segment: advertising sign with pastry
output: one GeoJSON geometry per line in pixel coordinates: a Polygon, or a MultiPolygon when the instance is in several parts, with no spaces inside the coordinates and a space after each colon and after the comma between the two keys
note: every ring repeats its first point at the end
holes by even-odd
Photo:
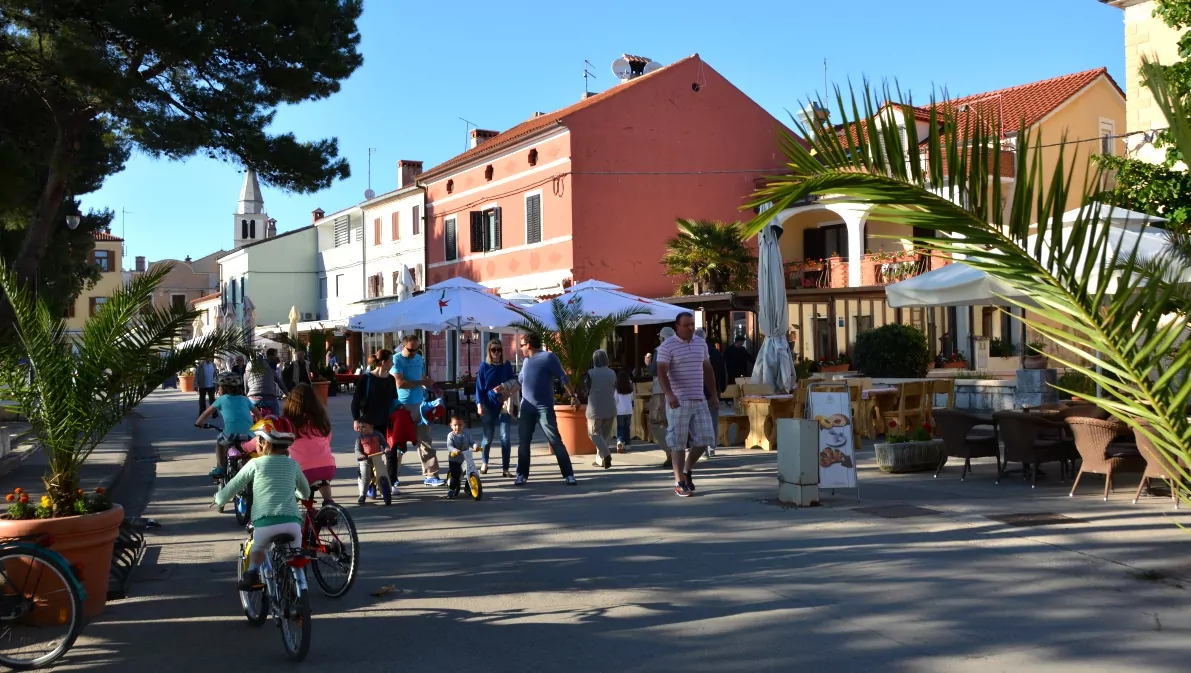
{"type": "Polygon", "coordinates": [[[856,478],[850,396],[845,393],[821,393],[812,392],[808,395],[811,416],[819,425],[819,488],[856,488],[856,478]]]}

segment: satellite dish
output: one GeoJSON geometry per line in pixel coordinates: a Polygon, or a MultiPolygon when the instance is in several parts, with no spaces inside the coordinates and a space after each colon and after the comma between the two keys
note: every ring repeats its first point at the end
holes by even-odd
{"type": "Polygon", "coordinates": [[[655,71],[663,67],[660,63],[651,60],[644,66],[642,74],[647,74],[651,72],[655,71]]]}
{"type": "Polygon", "coordinates": [[[620,57],[613,61],[612,66],[613,73],[620,79],[625,80],[629,78],[631,73],[631,68],[627,59],[620,57]]]}
{"type": "Polygon", "coordinates": [[[365,190],[364,196],[366,200],[370,200],[375,197],[375,193],[373,189],[369,188],[365,190]]]}

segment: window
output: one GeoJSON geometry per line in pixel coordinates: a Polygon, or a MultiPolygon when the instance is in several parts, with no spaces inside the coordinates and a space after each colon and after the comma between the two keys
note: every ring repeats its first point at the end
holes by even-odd
{"type": "Polygon", "coordinates": [[[804,258],[810,260],[825,259],[835,254],[846,259],[848,254],[847,227],[843,223],[806,229],[803,233],[804,241],[804,258]]]}
{"type": "Polygon", "coordinates": [[[328,297],[328,278],[324,276],[318,279],[319,285],[319,298],[324,299],[328,297]]]}
{"type": "Polygon", "coordinates": [[[229,282],[230,294],[230,300],[233,305],[237,303],[237,284],[235,279],[231,279],[229,282]]]}
{"type": "Polygon", "coordinates": [[[447,181],[446,189],[448,194],[454,193],[453,192],[454,185],[453,180],[453,179],[447,181]]]}
{"type": "Polygon", "coordinates": [[[1101,118],[1099,122],[1100,148],[1100,154],[1107,156],[1111,156],[1115,155],[1115,137],[1116,133],[1114,120],[1101,118]]]}
{"type": "Polygon", "coordinates": [[[171,294],[171,307],[176,311],[186,311],[186,298],[185,294],[171,294]]]}
{"type": "Polygon", "coordinates": [[[241,236],[240,238],[244,239],[248,238],[248,220],[241,220],[241,236]]]}
{"type": "Polygon", "coordinates": [[[534,193],[536,194],[527,195],[525,200],[526,206],[526,244],[540,243],[542,239],[541,204],[541,193],[534,193]]]}
{"type": "Polygon", "coordinates": [[[241,301],[245,301],[247,296],[246,289],[246,277],[241,277],[239,281],[239,285],[241,301]]]}
{"type": "Polygon", "coordinates": [[[529,166],[536,166],[538,161],[538,151],[535,149],[531,149],[528,153],[528,162],[529,166]]]}
{"type": "Polygon", "coordinates": [[[341,289],[343,274],[336,274],[335,281],[336,297],[339,297],[341,293],[341,289]]]}
{"type": "Polygon", "coordinates": [[[107,297],[89,297],[89,316],[95,316],[98,311],[107,301],[107,297]]]}
{"type": "Polygon", "coordinates": [[[392,274],[392,294],[394,295],[398,294],[398,290],[400,282],[400,272],[395,270],[392,274]]]}
{"type": "Polygon", "coordinates": [[[419,279],[423,274],[423,265],[419,263],[415,269],[411,270],[411,278],[412,284],[411,291],[419,288],[419,279]]]}
{"type": "Polygon", "coordinates": [[[75,318],[75,303],[76,302],[72,301],[67,304],[66,309],[64,315],[65,318],[75,318]]]}
{"type": "Polygon", "coordinates": [[[347,217],[340,217],[335,220],[333,226],[334,247],[340,247],[349,244],[350,228],[350,219],[347,217]]]}
{"type": "Polygon", "coordinates": [[[394,212],[391,216],[391,239],[395,241],[399,239],[399,212],[394,212]]]}
{"type": "Polygon", "coordinates": [[[111,251],[96,249],[93,253],[93,260],[95,265],[98,266],[101,272],[109,272],[112,270],[111,266],[111,251]]]}
{"type": "Polygon", "coordinates": [[[487,182],[493,180],[494,171],[493,166],[489,165],[485,169],[484,175],[487,182]]]}
{"type": "Polygon", "coordinates": [[[374,218],[374,224],[373,231],[374,245],[381,245],[381,218],[374,218]]]}
{"type": "Polygon", "coordinates": [[[249,238],[256,239],[255,226],[255,219],[249,221],[249,238]]]}
{"type": "Polygon", "coordinates": [[[412,209],[411,222],[413,235],[420,235],[421,223],[420,206],[415,205],[412,209]]]}
{"type": "Polygon", "coordinates": [[[874,329],[874,319],[872,315],[861,315],[859,316],[855,316],[856,330],[855,332],[857,335],[870,330],[874,329]]]}
{"type": "Polygon", "coordinates": [[[364,221],[362,216],[358,224],[354,228],[354,241],[359,242],[363,241],[364,235],[364,221]]]}
{"type": "Polygon", "coordinates": [[[370,298],[380,297],[382,293],[382,275],[379,273],[369,277],[368,289],[370,298]]]}
{"type": "Polygon", "coordinates": [[[481,211],[473,211],[469,213],[470,217],[471,252],[485,252],[501,249],[501,211],[498,206],[481,211]]]}
{"type": "Polygon", "coordinates": [[[445,220],[445,234],[444,238],[445,252],[444,260],[448,261],[452,261],[458,258],[456,234],[456,218],[452,217],[445,220]]]}

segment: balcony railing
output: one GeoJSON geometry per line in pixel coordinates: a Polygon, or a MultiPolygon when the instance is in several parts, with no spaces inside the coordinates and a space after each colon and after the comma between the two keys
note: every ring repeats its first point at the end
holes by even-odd
{"type": "MultiPolygon", "coordinates": [[[[860,261],[860,287],[883,286],[911,278],[946,264],[946,260],[933,258],[924,252],[915,250],[901,253],[876,253],[863,255],[860,261]]],[[[834,257],[823,260],[805,260],[785,263],[787,289],[796,290],[849,287],[849,259],[834,257]]]]}
{"type": "Polygon", "coordinates": [[[912,251],[906,253],[888,254],[881,253],[865,255],[861,272],[861,286],[883,286],[902,281],[922,274],[931,269],[931,257],[918,251],[912,251]]]}

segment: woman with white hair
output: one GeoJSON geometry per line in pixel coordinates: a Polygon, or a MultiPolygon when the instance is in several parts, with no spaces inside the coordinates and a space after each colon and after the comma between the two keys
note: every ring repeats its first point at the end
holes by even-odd
{"type": "Polygon", "coordinates": [[[593,466],[608,469],[611,465],[611,445],[615,434],[617,413],[615,399],[616,374],[609,366],[609,358],[605,350],[599,349],[593,353],[593,368],[587,372],[588,398],[586,415],[589,435],[597,449],[598,457],[593,466]]]}

